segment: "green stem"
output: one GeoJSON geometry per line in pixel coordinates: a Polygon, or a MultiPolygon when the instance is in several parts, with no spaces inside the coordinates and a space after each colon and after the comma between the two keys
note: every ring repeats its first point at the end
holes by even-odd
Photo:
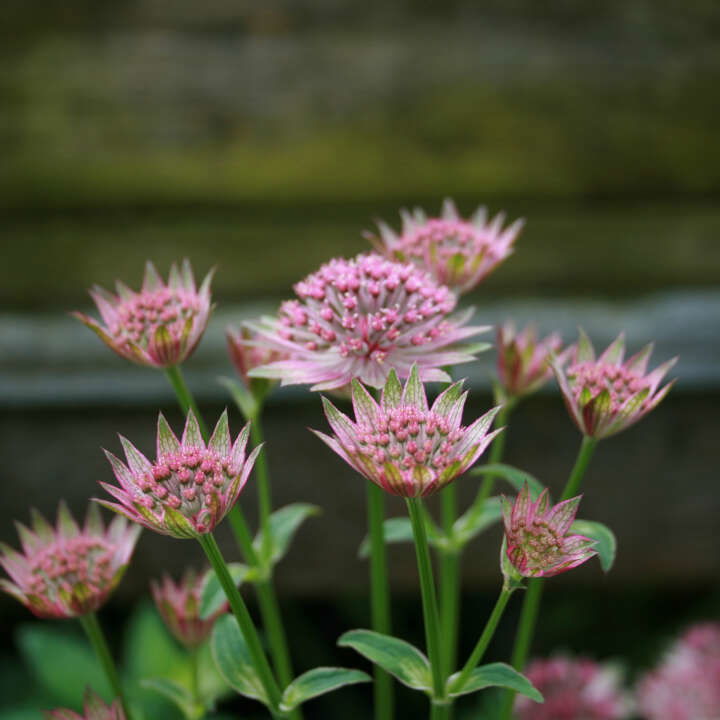
{"type": "Polygon", "coordinates": [[[452,706],[449,702],[441,703],[435,703],[433,702],[431,706],[431,714],[430,716],[431,720],[447,720],[449,719],[452,706]]]}
{"type": "MultiPolygon", "coordinates": [[[[454,668],[457,654],[457,643],[460,602],[460,552],[454,548],[445,548],[440,551],[440,605],[442,634],[441,639],[442,645],[441,649],[444,675],[448,676],[454,668]]],[[[457,512],[457,495],[455,483],[451,483],[441,493],[443,531],[448,538],[452,538],[453,530],[457,512]]]]}
{"type": "Polygon", "coordinates": [[[566,500],[576,495],[579,490],[582,481],[588,466],[596,448],[598,440],[584,435],[579,452],[569,478],[561,495],[561,501],[566,500]]]}
{"type": "MultiPolygon", "coordinates": [[[[260,452],[256,460],[254,469],[258,490],[258,506],[260,527],[262,535],[261,555],[264,563],[269,564],[273,549],[273,540],[270,525],[270,516],[272,508],[269,470],[265,452],[260,452]]],[[[264,437],[260,408],[251,419],[251,438],[254,446],[260,446],[264,441],[264,437]]]]}
{"type": "MultiPolygon", "coordinates": [[[[491,494],[494,487],[495,477],[491,472],[484,475],[484,476],[474,503],[474,508],[477,512],[481,511],[484,504],[491,494]]],[[[488,457],[488,464],[495,464],[500,462],[503,456],[507,433],[506,429],[494,438],[488,457]]],[[[517,401],[513,399],[508,399],[501,407],[495,419],[494,426],[497,428],[506,426],[510,415],[517,401]]]]}
{"type": "MultiPolygon", "coordinates": [[[[371,597],[371,618],[373,630],[383,634],[391,634],[390,602],[386,552],[384,536],[384,499],[383,490],[369,480],[367,484],[368,520],[370,535],[371,597]]],[[[374,671],[375,720],[394,720],[392,677],[376,666],[374,671]]]]}
{"type": "Polygon", "coordinates": [[[95,613],[92,612],[78,617],[78,618],[106,675],[115,696],[119,698],[127,719],[131,720],[128,707],[116,667],[110,651],[104,634],[95,613]]]}
{"type": "Polygon", "coordinates": [[[278,677],[282,686],[287,686],[293,679],[293,673],[288,650],[287,642],[277,598],[270,578],[255,583],[259,606],[273,659],[273,663],[278,677]]]}
{"type": "Polygon", "coordinates": [[[199,648],[196,647],[189,650],[191,675],[190,680],[190,690],[192,699],[195,704],[200,705],[202,704],[199,689],[199,648]]]}
{"type": "Polygon", "coordinates": [[[406,502],[413,529],[418,570],[420,581],[427,650],[431,668],[433,687],[433,699],[443,703],[447,700],[443,669],[443,659],[441,654],[439,617],[429,549],[422,509],[422,501],[418,498],[407,498],[406,502]]]}
{"type": "Polygon", "coordinates": [[[269,663],[264,653],[261,642],[248,610],[229,572],[225,561],[212,533],[199,536],[198,539],[210,562],[221,585],[246,642],[254,666],[267,697],[271,714],[275,717],[282,717],[279,708],[281,695],[280,690],[269,663]]]}

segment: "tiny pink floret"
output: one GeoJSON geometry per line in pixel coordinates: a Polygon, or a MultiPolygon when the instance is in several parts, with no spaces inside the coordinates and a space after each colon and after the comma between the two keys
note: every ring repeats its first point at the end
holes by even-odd
{"type": "Polygon", "coordinates": [[[73,711],[66,709],[57,709],[44,712],[45,720],[126,720],[126,716],[122,708],[120,700],[117,699],[108,705],[96,694],[88,688],[85,694],[83,714],[79,714],[73,711]]]}

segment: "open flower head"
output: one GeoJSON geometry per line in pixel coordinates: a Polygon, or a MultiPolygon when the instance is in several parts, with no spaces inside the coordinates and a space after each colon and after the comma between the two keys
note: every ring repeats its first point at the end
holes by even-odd
{"type": "Polygon", "coordinates": [[[73,315],[97,333],[106,344],[126,359],[144,365],[163,368],[180,364],[191,354],[199,342],[206,328],[211,310],[210,286],[212,273],[207,275],[197,290],[190,263],[186,259],[180,268],[172,264],[167,285],[162,279],[151,262],[147,263],[142,288],[138,293],[117,281],[117,296],[98,286],[93,287],[90,293],[101,315],[102,323],[82,313],[77,312],[73,315]]]}
{"type": "Polygon", "coordinates": [[[647,374],[647,366],[653,347],[651,343],[631,358],[624,360],[625,343],[623,333],[596,359],[594,349],[587,335],[581,329],[574,361],[564,367],[560,362],[553,362],[553,368],[567,407],[575,423],[584,435],[598,439],[607,437],[623,430],[639,420],[659,404],[673,385],[672,381],[660,387],[662,380],[678,358],[671,359],[647,374]]]}
{"type": "Polygon", "coordinates": [[[525,221],[519,220],[504,228],[505,216],[502,212],[489,220],[485,207],[481,207],[467,220],[462,218],[452,200],[446,199],[443,204],[441,217],[430,218],[419,208],[412,212],[401,211],[402,229],[399,234],[384,222],[379,222],[379,238],[368,233],[368,236],[384,255],[402,261],[411,261],[421,267],[430,271],[437,281],[461,293],[471,290],[513,252],[513,245],[525,221]]]}
{"type": "Polygon", "coordinates": [[[553,374],[549,363],[554,355],[562,362],[567,355],[567,351],[561,353],[562,342],[559,333],[553,333],[541,339],[538,338],[537,329],[531,325],[518,332],[512,322],[497,327],[497,369],[500,385],[507,396],[517,398],[534,392],[544,385],[553,374]]]}
{"type": "Polygon", "coordinates": [[[177,584],[167,574],[159,581],[151,581],[151,592],[157,608],[166,625],[176,639],[184,646],[190,649],[198,647],[207,639],[217,618],[228,610],[226,604],[206,619],[200,618],[200,606],[201,596],[207,573],[200,574],[188,569],[177,584]]]}
{"type": "Polygon", "coordinates": [[[623,720],[631,715],[631,703],[627,693],[622,688],[621,675],[617,668],[609,664],[600,664],[590,659],[558,656],[549,659],[535,660],[528,665],[525,674],[544,697],[544,704],[538,704],[528,698],[518,695],[516,699],[515,710],[518,720],[623,720]]]}
{"type": "Polygon", "coordinates": [[[580,500],[580,496],[552,505],[546,488],[534,502],[526,482],[512,505],[506,498],[502,499],[507,558],[518,573],[524,577],[550,577],[569,570],[581,564],[597,554],[594,549],[595,541],[580,535],[567,535],[574,521],[580,500]]]}
{"type": "Polygon", "coordinates": [[[83,714],[79,714],[67,709],[57,709],[44,712],[45,720],[126,720],[126,716],[123,710],[119,698],[108,705],[96,694],[92,690],[88,689],[85,694],[83,714]]]}
{"type": "Polygon", "coordinates": [[[245,453],[249,432],[249,424],[245,426],[235,441],[231,442],[226,411],[222,414],[208,443],[204,442],[196,417],[191,410],[188,414],[182,439],[178,440],[161,413],[158,419],[156,460],[153,464],[131,443],[121,436],[126,462],[105,451],[120,486],[100,483],[118,502],[99,500],[101,504],[152,530],[178,538],[193,538],[212,531],[234,505],[251,471],[260,446],[254,449],[246,460],[245,453]]]}
{"type": "Polygon", "coordinates": [[[129,562],[140,531],[139,527],[130,525],[122,518],[115,518],[106,529],[103,523],[99,508],[91,503],[83,527],[78,524],[62,501],[58,510],[56,528],[49,524],[37,511],[32,511],[32,528],[16,523],[22,547],[22,554],[4,545],[0,546],[0,563],[12,580],[0,579],[0,588],[17,599],[39,618],[71,618],[93,612],[103,605],[120,580],[129,562]]]}
{"type": "Polygon", "coordinates": [[[249,376],[281,379],[283,384],[311,384],[314,391],[346,388],[354,377],[371,387],[382,388],[392,367],[402,379],[407,377],[413,364],[417,365],[423,381],[446,381],[450,378],[441,368],[473,360],[478,349],[458,344],[463,340],[490,328],[466,325],[473,310],[450,317],[456,305],[456,297],[446,286],[439,284],[426,272],[412,264],[392,261],[375,254],[364,254],[350,260],[334,259],[293,287],[298,299],[283,302],[277,318],[264,318],[262,323],[248,323],[258,333],[258,344],[287,354],[290,359],[273,362],[251,371],[249,376]]]}
{"type": "Polygon", "coordinates": [[[455,383],[441,393],[430,409],[417,367],[413,367],[404,389],[393,369],[390,373],[378,404],[360,382],[353,382],[352,394],[355,422],[351,420],[323,397],[325,413],[335,436],[330,437],[320,432],[315,433],[358,472],[391,494],[407,497],[424,497],[441,489],[467,470],[478,458],[499,431],[488,432],[498,408],[494,408],[466,428],[460,424],[467,393],[462,391],[462,382],[455,383]]]}

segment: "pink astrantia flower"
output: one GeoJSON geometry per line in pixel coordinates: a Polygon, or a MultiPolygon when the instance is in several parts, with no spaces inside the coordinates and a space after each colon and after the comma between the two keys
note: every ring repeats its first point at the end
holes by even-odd
{"type": "Polygon", "coordinates": [[[515,710],[518,720],[622,720],[629,716],[631,709],[629,700],[622,688],[620,675],[614,667],[597,663],[589,659],[559,656],[546,660],[536,660],[530,663],[524,674],[543,695],[545,702],[540,705],[522,696],[517,696],[515,710]]]}
{"type": "Polygon", "coordinates": [[[460,341],[488,329],[484,327],[466,326],[472,310],[455,317],[448,316],[456,307],[456,297],[448,288],[435,282],[429,274],[408,263],[390,261],[376,254],[364,254],[351,260],[333,259],[294,287],[298,299],[282,303],[278,318],[264,318],[262,324],[248,323],[258,334],[258,342],[264,346],[287,353],[290,359],[271,363],[248,373],[252,377],[279,378],[285,384],[313,384],[312,390],[326,390],[347,387],[354,377],[377,389],[384,385],[391,367],[403,378],[408,376],[411,366],[416,363],[423,381],[446,381],[450,378],[440,368],[474,360],[473,349],[457,345],[460,341]]]}
{"type": "Polygon", "coordinates": [[[231,361],[246,387],[250,390],[257,388],[260,384],[267,384],[267,379],[255,378],[249,376],[250,371],[258,367],[286,359],[287,354],[274,349],[258,345],[256,335],[247,328],[243,327],[239,331],[228,328],[226,332],[227,345],[231,361]]]}
{"type": "Polygon", "coordinates": [[[587,335],[581,329],[574,361],[564,368],[560,362],[553,362],[552,366],[571,417],[584,435],[599,439],[615,434],[635,423],[660,403],[675,382],[670,382],[660,388],[660,383],[667,372],[676,363],[677,358],[671,359],[646,375],[647,364],[653,348],[652,343],[627,360],[623,361],[625,345],[623,333],[596,359],[594,349],[587,335]]]}
{"type": "Polygon", "coordinates": [[[255,448],[246,460],[245,453],[249,432],[249,424],[245,426],[233,444],[229,433],[227,411],[222,414],[208,443],[204,443],[195,414],[189,411],[181,442],[173,433],[162,414],[158,418],[157,441],[157,459],[153,464],[127,440],[120,436],[127,461],[127,465],[112,454],[105,451],[120,486],[100,483],[119,503],[99,500],[101,504],[150,529],[178,538],[194,538],[212,531],[234,505],[251,471],[260,447],[255,448]]]}
{"type": "MultiPolygon", "coordinates": [[[[534,392],[547,382],[552,375],[550,360],[555,355],[560,355],[562,343],[559,333],[553,333],[542,339],[538,339],[536,328],[531,325],[518,332],[512,322],[497,327],[497,369],[500,385],[508,396],[516,398],[534,392]]],[[[566,356],[567,351],[561,355],[561,360],[566,356]]]]}
{"type": "Polygon", "coordinates": [[[478,458],[499,431],[488,432],[498,408],[494,408],[467,427],[461,426],[461,416],[467,393],[462,391],[462,382],[455,383],[438,396],[430,409],[417,367],[413,367],[403,389],[394,370],[390,372],[378,404],[360,382],[354,381],[352,385],[352,399],[355,417],[354,423],[323,397],[326,416],[335,434],[333,438],[316,431],[317,435],[358,472],[391,494],[407,497],[424,497],[441,489],[467,470],[478,458]]]}
{"type": "Polygon", "coordinates": [[[90,292],[102,317],[103,325],[87,315],[77,312],[72,314],[90,328],[110,347],[126,359],[143,365],[164,368],[180,364],[191,354],[199,342],[206,328],[211,310],[210,286],[212,272],[206,276],[198,291],[190,264],[186,259],[179,270],[175,264],[171,266],[168,283],[164,282],[151,262],[147,263],[142,289],[138,292],[133,291],[121,282],[117,281],[117,296],[96,285],[90,292]]]}
{"type": "Polygon", "coordinates": [[[584,536],[567,534],[575,518],[580,500],[580,496],[562,502],[554,506],[550,505],[549,492],[545,488],[536,501],[532,500],[527,482],[512,505],[506,498],[502,497],[503,515],[508,559],[517,572],[523,577],[550,577],[569,570],[581,564],[597,554],[593,547],[596,542],[584,536]]]}
{"type": "Polygon", "coordinates": [[[175,638],[184,646],[191,649],[199,646],[207,639],[217,618],[227,611],[227,603],[206,619],[200,618],[200,605],[202,590],[208,574],[200,574],[188,569],[177,584],[166,574],[160,582],[151,581],[151,591],[157,608],[165,623],[175,638]]]}
{"type": "Polygon", "coordinates": [[[126,716],[123,710],[119,699],[117,699],[109,705],[105,704],[102,699],[91,690],[89,688],[85,693],[83,714],[82,715],[66,709],[58,709],[44,712],[45,720],[126,720],[126,716]]]}
{"type": "Polygon", "coordinates": [[[102,606],[119,582],[128,564],[140,531],[139,527],[128,525],[124,518],[115,518],[106,529],[97,506],[91,503],[82,529],[75,521],[64,502],[60,502],[55,529],[36,511],[32,511],[32,528],[16,523],[24,554],[19,553],[4,545],[0,546],[0,563],[12,580],[0,580],[0,588],[17,599],[39,618],[71,618],[93,612],[102,606]]]}
{"type": "Polygon", "coordinates": [[[484,207],[480,207],[468,220],[461,218],[452,200],[446,199],[443,204],[441,217],[429,218],[420,208],[411,212],[401,211],[402,231],[398,234],[383,222],[379,223],[380,238],[368,234],[369,239],[387,256],[402,261],[411,261],[421,267],[430,271],[437,281],[461,293],[471,290],[513,252],[513,244],[525,221],[519,220],[503,229],[505,216],[502,212],[490,220],[484,207]]]}
{"type": "Polygon", "coordinates": [[[638,706],[645,720],[717,720],[720,716],[720,623],[703,623],[690,628],[674,645],[658,668],[643,677],[638,686],[638,706]]]}

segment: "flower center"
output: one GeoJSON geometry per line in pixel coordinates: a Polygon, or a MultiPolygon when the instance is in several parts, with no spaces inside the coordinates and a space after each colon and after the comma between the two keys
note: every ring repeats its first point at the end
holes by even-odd
{"type": "Polygon", "coordinates": [[[609,391],[611,402],[611,409],[614,411],[620,408],[628,399],[648,386],[643,377],[621,367],[610,365],[605,365],[589,362],[572,365],[567,372],[570,386],[578,403],[584,391],[589,390],[593,399],[604,390],[609,391]]]}
{"type": "Polygon", "coordinates": [[[513,535],[516,539],[517,545],[512,552],[516,556],[513,560],[524,560],[530,568],[546,568],[553,563],[554,559],[563,556],[563,537],[556,532],[546,521],[535,518],[528,525],[524,519],[518,519],[513,530],[513,535]]]}
{"type": "Polygon", "coordinates": [[[425,258],[428,251],[434,253],[439,260],[446,260],[457,254],[468,256],[474,256],[483,253],[492,248],[492,244],[487,236],[480,233],[474,225],[465,221],[436,218],[429,220],[420,227],[400,238],[403,251],[413,258],[425,258]]]}

